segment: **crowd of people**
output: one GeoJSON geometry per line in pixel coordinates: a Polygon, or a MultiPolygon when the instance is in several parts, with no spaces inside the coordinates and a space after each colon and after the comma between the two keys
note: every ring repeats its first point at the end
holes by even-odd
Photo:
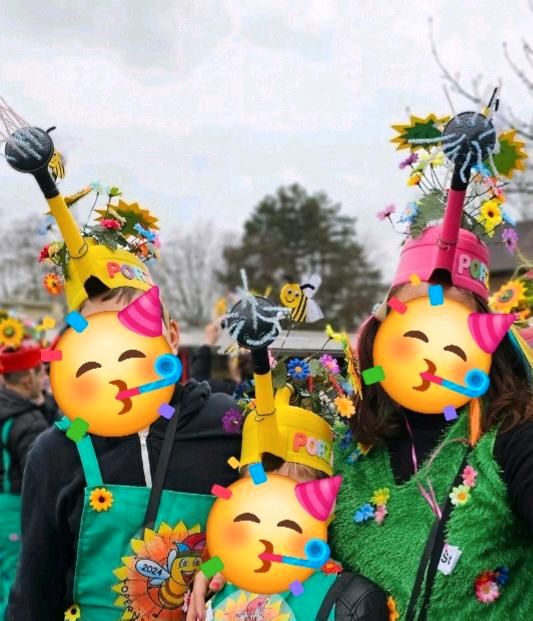
{"type": "Polygon", "coordinates": [[[440,223],[427,218],[425,227],[405,241],[390,291],[357,332],[356,340],[329,330],[328,335],[343,342],[344,357],[273,358],[267,351],[289,313],[247,292],[227,316],[226,325],[239,353],[229,357],[227,379],[213,379],[211,358],[221,330],[219,320],[206,327],[206,344],[196,352],[188,383],[179,379],[179,318],[172,318],[137,249],[153,241],[153,232],[122,217],[124,206],[109,203],[98,226],[137,238],[131,247],[114,248],[81,230],[58,189],[52,165],[55,149],[47,133],[22,125],[6,148],[8,164],[35,177],[63,236],[69,267],[64,282],[69,314],[59,339],[47,346],[23,338],[1,351],[0,432],[3,453],[0,522],[0,606],[8,621],[149,621],[310,621],[433,621],[448,620],[527,621],[533,614],[533,416],[531,350],[515,328],[516,314],[489,311],[488,248],[462,217],[472,166],[492,154],[490,109],[468,117],[468,136],[453,153],[451,179],[440,223]],[[328,553],[318,567],[311,564],[306,531],[321,533],[313,542],[328,553]],[[269,485],[290,491],[269,496],[269,485]],[[231,515],[229,498],[241,507],[231,515]],[[470,165],[470,149],[480,152],[470,165]]]}

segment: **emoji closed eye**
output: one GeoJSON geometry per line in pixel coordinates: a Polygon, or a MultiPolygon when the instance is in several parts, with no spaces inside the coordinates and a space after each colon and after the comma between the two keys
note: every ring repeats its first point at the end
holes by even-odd
{"type": "Polygon", "coordinates": [[[279,527],[283,527],[291,529],[297,532],[302,533],[302,529],[299,524],[298,524],[294,521],[290,520],[286,519],[288,520],[283,520],[278,523],[277,526],[279,527]]]}
{"type": "Polygon", "coordinates": [[[442,348],[446,351],[448,351],[455,354],[461,358],[466,362],[467,360],[467,356],[465,352],[459,346],[453,345],[449,345],[442,348]]]}
{"type": "Polygon", "coordinates": [[[94,369],[101,368],[101,366],[98,362],[92,361],[88,361],[80,366],[77,371],[76,374],[76,378],[78,378],[85,373],[89,371],[94,369]]]}
{"type": "Polygon", "coordinates": [[[421,340],[427,343],[430,341],[424,332],[416,330],[405,332],[403,336],[417,339],[421,340]]]}
{"type": "Polygon", "coordinates": [[[252,513],[246,512],[238,515],[234,518],[233,522],[249,521],[257,523],[261,523],[259,517],[252,513]]]}
{"type": "Polygon", "coordinates": [[[119,362],[129,359],[136,358],[146,358],[146,356],[142,351],[132,349],[130,350],[125,351],[119,356],[118,361],[119,362]]]}

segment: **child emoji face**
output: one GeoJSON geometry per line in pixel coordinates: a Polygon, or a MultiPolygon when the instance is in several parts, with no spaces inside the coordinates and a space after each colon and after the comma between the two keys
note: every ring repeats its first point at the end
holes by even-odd
{"type": "Polygon", "coordinates": [[[327,540],[327,523],[312,516],[302,505],[296,495],[295,487],[311,485],[307,483],[300,484],[282,475],[268,474],[268,481],[256,486],[251,477],[244,477],[228,487],[232,493],[229,499],[217,498],[209,515],[206,529],[208,550],[211,557],[218,556],[224,565],[222,572],[227,579],[239,588],[255,593],[266,594],[278,593],[288,590],[291,583],[296,580],[303,582],[314,572],[312,568],[294,566],[284,563],[261,559],[260,554],[268,553],[305,559],[305,545],[311,539],[327,540]]]}
{"type": "Polygon", "coordinates": [[[119,400],[115,397],[119,392],[161,379],[153,367],[159,355],[172,353],[164,336],[150,337],[133,332],[123,325],[114,311],[106,311],[89,316],[86,328],[80,334],[70,327],[62,336],[55,347],[62,352],[62,359],[51,363],[50,380],[53,394],[60,408],[70,420],[81,418],[89,424],[88,432],[104,436],[121,436],[135,433],[151,424],[157,418],[160,405],[168,403],[173,393],[174,385],[119,400]]]}
{"type": "Polygon", "coordinates": [[[464,386],[466,373],[474,368],[489,373],[492,356],[480,348],[470,332],[468,319],[472,312],[467,306],[456,300],[445,297],[442,304],[432,306],[428,296],[414,298],[406,302],[407,309],[403,314],[394,310],[389,313],[378,329],[374,343],[373,354],[374,365],[383,367],[385,378],[380,382],[386,393],[401,406],[420,413],[441,413],[446,406],[459,408],[469,401],[470,397],[423,378],[420,373],[427,373],[464,386]]]}

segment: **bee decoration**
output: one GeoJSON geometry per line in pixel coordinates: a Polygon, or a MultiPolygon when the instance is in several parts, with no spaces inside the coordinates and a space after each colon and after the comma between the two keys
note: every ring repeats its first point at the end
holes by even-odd
{"type": "Polygon", "coordinates": [[[65,159],[59,151],[55,150],[48,164],[48,168],[54,179],[54,180],[63,179],[65,176],[65,159]]]}
{"type": "Polygon", "coordinates": [[[282,289],[280,295],[280,300],[283,305],[291,310],[291,318],[297,322],[315,322],[323,318],[323,314],[319,306],[313,299],[321,283],[321,277],[316,273],[312,275],[301,284],[293,283],[286,284],[282,289]]]}

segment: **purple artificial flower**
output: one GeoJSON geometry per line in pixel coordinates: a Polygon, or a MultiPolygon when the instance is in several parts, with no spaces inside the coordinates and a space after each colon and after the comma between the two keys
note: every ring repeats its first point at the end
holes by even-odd
{"type": "Polygon", "coordinates": [[[226,411],[222,419],[222,425],[225,432],[230,433],[237,433],[241,432],[243,421],[243,413],[239,410],[235,408],[232,408],[226,411]]]}
{"type": "Polygon", "coordinates": [[[335,358],[328,354],[325,354],[321,356],[319,360],[322,366],[327,369],[330,374],[336,375],[340,373],[339,365],[335,358]]]}
{"type": "Polygon", "coordinates": [[[415,153],[411,153],[408,157],[399,164],[399,168],[402,169],[407,168],[405,167],[410,166],[418,161],[418,155],[415,153]]]}
{"type": "Polygon", "coordinates": [[[377,213],[377,217],[381,220],[390,219],[390,217],[396,210],[395,206],[391,204],[381,211],[377,213]]]}
{"type": "Polygon", "coordinates": [[[505,228],[502,233],[501,238],[510,253],[510,254],[514,254],[516,250],[518,241],[518,234],[514,229],[510,228],[505,228]]]}

